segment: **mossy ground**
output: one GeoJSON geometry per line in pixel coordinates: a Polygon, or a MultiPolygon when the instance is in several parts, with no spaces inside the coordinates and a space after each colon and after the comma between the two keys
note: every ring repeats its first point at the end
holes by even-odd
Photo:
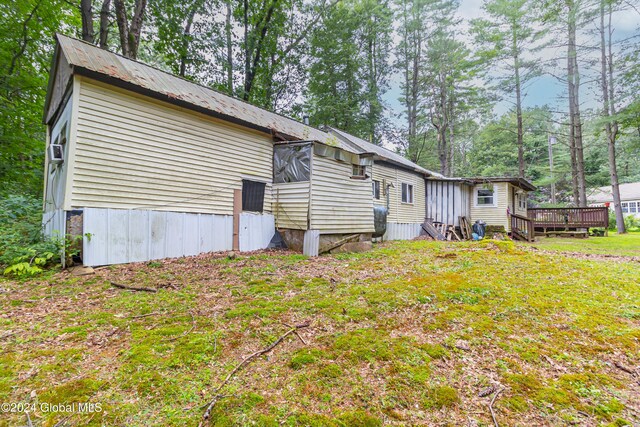
{"type": "MultiPolygon", "coordinates": [[[[300,331],[306,345],[293,335],[269,354],[238,373],[223,392],[224,396],[214,408],[211,425],[310,426],[449,425],[492,425],[488,406],[492,396],[478,397],[488,386],[505,387],[494,405],[500,425],[636,425],[640,424],[638,379],[614,366],[615,361],[631,368],[640,365],[640,263],[626,261],[614,263],[532,251],[526,246],[506,242],[459,243],[418,241],[382,244],[365,254],[344,254],[313,259],[285,252],[261,253],[229,259],[219,254],[103,268],[93,276],[75,277],[62,273],[36,280],[0,282],[0,402],[101,403],[103,412],[92,414],[33,413],[34,425],[52,426],[66,416],[68,425],[196,426],[216,385],[247,355],[270,344],[295,323],[310,319],[311,327],[300,331]],[[108,280],[162,288],[156,293],[136,293],[110,287],[108,280]]],[[[0,426],[27,424],[24,414],[1,414],[0,426]]]]}

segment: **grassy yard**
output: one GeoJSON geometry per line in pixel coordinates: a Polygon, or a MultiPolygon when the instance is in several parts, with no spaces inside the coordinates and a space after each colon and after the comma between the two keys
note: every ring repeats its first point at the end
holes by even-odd
{"type": "MultiPolygon", "coordinates": [[[[541,252],[507,242],[460,243],[417,241],[382,244],[370,253],[309,258],[285,252],[232,257],[211,255],[99,269],[94,276],[73,277],[65,272],[36,280],[0,282],[0,402],[67,404],[82,402],[100,403],[102,411],[88,414],[42,412],[38,406],[31,416],[34,425],[52,426],[64,419],[68,426],[197,426],[216,387],[244,357],[269,345],[289,329],[288,325],[310,320],[311,325],[288,337],[269,354],[258,358],[230,379],[212,413],[210,425],[266,426],[493,425],[489,405],[497,390],[502,390],[493,405],[499,426],[614,425],[640,425],[640,376],[630,372],[640,366],[640,263],[623,261],[612,263],[541,252]],[[114,288],[108,281],[158,288],[158,293],[135,292],[114,288]]],[[[9,413],[0,415],[0,425],[26,425],[25,414],[9,413]]]]}
{"type": "Polygon", "coordinates": [[[604,254],[609,255],[632,256],[640,257],[640,232],[635,232],[619,235],[611,231],[608,237],[590,237],[586,239],[562,238],[563,237],[551,238],[541,238],[533,245],[539,248],[555,251],[563,251],[576,252],[588,254],[604,254]]]}

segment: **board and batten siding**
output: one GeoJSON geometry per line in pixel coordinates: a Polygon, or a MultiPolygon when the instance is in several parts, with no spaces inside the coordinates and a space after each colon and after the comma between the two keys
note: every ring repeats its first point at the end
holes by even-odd
{"type": "Polygon", "coordinates": [[[372,188],[371,179],[351,179],[353,170],[351,164],[320,156],[314,154],[312,162],[310,229],[317,230],[322,234],[369,233],[374,231],[372,188]]]}
{"type": "Polygon", "coordinates": [[[408,171],[402,168],[396,167],[378,162],[374,162],[371,173],[372,179],[380,182],[380,199],[373,199],[375,205],[380,206],[386,206],[387,202],[386,190],[385,186],[393,183],[393,187],[388,187],[389,195],[389,211],[387,221],[393,223],[422,224],[425,218],[425,182],[422,175],[408,171]],[[414,200],[412,204],[402,203],[402,183],[412,184],[414,188],[414,200]]]}
{"type": "Polygon", "coordinates": [[[439,180],[427,180],[426,187],[426,217],[430,218],[434,221],[459,226],[459,216],[470,217],[470,186],[460,182],[439,180]]]}
{"type": "Polygon", "coordinates": [[[308,229],[310,181],[302,181],[300,182],[278,183],[273,183],[272,206],[272,211],[275,218],[276,228],[304,230],[308,229]]]}
{"type": "Polygon", "coordinates": [[[484,221],[487,225],[504,226],[506,231],[510,231],[510,225],[507,213],[510,198],[508,188],[509,184],[505,182],[497,182],[488,185],[493,185],[494,190],[495,206],[477,206],[476,201],[476,189],[480,189],[484,188],[485,184],[480,184],[476,185],[470,189],[471,205],[471,218],[472,222],[479,220],[484,221]]]}
{"type": "Polygon", "coordinates": [[[75,76],[78,93],[77,129],[72,177],[72,191],[66,195],[65,209],[92,207],[128,209],[143,209],[225,215],[233,215],[233,189],[242,189],[242,179],[253,179],[266,183],[264,207],[266,212],[271,211],[272,143],[270,136],[198,113],[82,77],[75,76]]]}

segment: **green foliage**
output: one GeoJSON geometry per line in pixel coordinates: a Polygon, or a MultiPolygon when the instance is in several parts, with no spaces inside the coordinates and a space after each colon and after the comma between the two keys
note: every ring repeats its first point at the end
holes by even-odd
{"type": "Polygon", "coordinates": [[[62,244],[59,239],[47,239],[42,235],[41,212],[41,200],[35,197],[11,195],[0,199],[0,235],[4,236],[0,241],[0,266],[4,266],[4,274],[15,276],[31,276],[39,273],[46,267],[53,265],[59,261],[58,254],[60,253],[62,244]]]}

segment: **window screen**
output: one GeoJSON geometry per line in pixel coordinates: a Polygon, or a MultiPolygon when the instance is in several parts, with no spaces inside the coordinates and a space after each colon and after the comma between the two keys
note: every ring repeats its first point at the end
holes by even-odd
{"type": "Polygon", "coordinates": [[[242,195],[242,211],[263,212],[265,188],[266,183],[247,180],[243,180],[242,195]]]}

